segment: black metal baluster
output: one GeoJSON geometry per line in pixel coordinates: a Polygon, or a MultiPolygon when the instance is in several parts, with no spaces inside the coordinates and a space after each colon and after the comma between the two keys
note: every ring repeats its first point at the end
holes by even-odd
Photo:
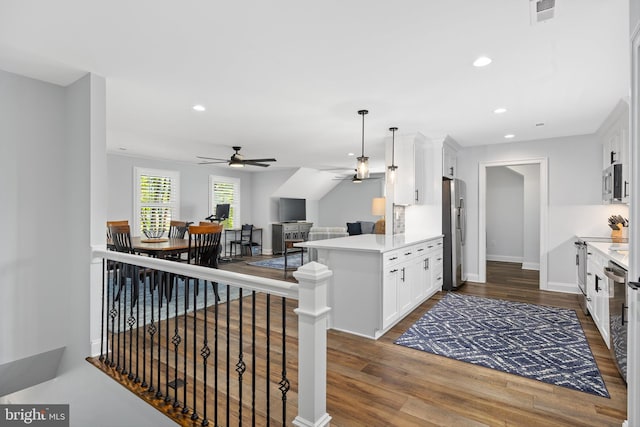
{"type": "Polygon", "coordinates": [[[159,272],[157,275],[156,289],[158,289],[158,341],[157,352],[158,356],[157,367],[157,382],[155,398],[162,398],[161,383],[161,365],[162,353],[161,349],[162,337],[162,305],[163,291],[162,272],[159,272]]]}
{"type": "Polygon", "coordinates": [[[166,329],[165,352],[165,360],[166,364],[165,373],[165,402],[168,403],[172,400],[170,396],[169,389],[169,347],[170,337],[169,330],[170,322],[169,318],[170,314],[170,300],[171,290],[169,285],[171,278],[170,279],[171,274],[164,271],[163,278],[163,282],[166,286],[165,290],[166,306],[166,329]]]}
{"type": "Polygon", "coordinates": [[[105,325],[105,275],[107,262],[103,257],[102,264],[102,278],[101,301],[101,327],[100,354],[99,359],[101,362],[105,360],[104,353],[105,335],[104,331],[105,325]]]}
{"type": "MultiPolygon", "coordinates": [[[[174,346],[174,400],[173,404],[174,408],[180,407],[180,403],[177,396],[178,394],[179,379],[178,376],[178,358],[179,346],[182,340],[179,333],[178,320],[178,316],[179,282],[179,277],[174,275],[173,277],[173,281],[175,289],[175,307],[174,330],[174,335],[172,339],[172,342],[174,346]]],[[[186,372],[185,377],[186,379],[186,372]]]]}
{"type": "MultiPolygon", "coordinates": [[[[116,366],[114,360],[115,358],[114,353],[115,347],[114,343],[115,325],[115,316],[117,315],[117,311],[115,307],[115,289],[117,285],[117,275],[115,272],[118,268],[118,264],[115,264],[114,269],[114,280],[112,280],[110,286],[107,287],[107,303],[111,305],[111,307],[109,311],[109,315],[111,320],[111,356],[110,361],[107,355],[107,364],[112,367],[116,366]],[[111,296],[108,294],[111,293],[111,296]]],[[[107,337],[107,352],[109,352],[108,339],[107,337]]],[[[108,331],[107,336],[108,338],[108,331]]]]}
{"type": "Polygon", "coordinates": [[[214,297],[215,302],[214,311],[215,318],[214,341],[214,352],[215,356],[214,365],[215,370],[214,373],[214,391],[215,389],[214,398],[214,425],[218,426],[218,377],[219,379],[218,370],[219,348],[219,302],[217,297],[218,295],[218,283],[213,281],[211,286],[215,288],[214,297]]]}
{"type": "Polygon", "coordinates": [[[226,422],[225,426],[230,426],[230,368],[230,338],[231,340],[230,327],[230,285],[226,285],[227,298],[226,305],[226,334],[227,338],[226,343],[226,416],[225,420],[226,422]]]}
{"type": "MultiPolygon", "coordinates": [[[[122,336],[122,365],[120,371],[121,374],[125,375],[127,374],[126,365],[126,349],[127,327],[128,323],[127,310],[127,278],[125,278],[120,294],[121,298],[122,306],[122,317],[121,321],[123,330],[121,334],[122,336]]],[[[126,271],[130,274],[131,269],[134,268],[130,265],[127,265],[126,271]]]]}
{"type": "Polygon", "coordinates": [[[197,368],[196,364],[197,344],[197,323],[196,319],[197,303],[197,296],[199,285],[199,279],[194,279],[193,300],[194,305],[193,316],[193,327],[194,331],[193,340],[193,403],[193,412],[191,416],[191,420],[195,420],[199,418],[197,411],[197,368]]]}
{"type": "Polygon", "coordinates": [[[252,392],[251,397],[252,419],[252,426],[255,426],[256,418],[256,410],[255,406],[256,394],[256,292],[252,290],[252,348],[252,392]]]}
{"type": "Polygon", "coordinates": [[[150,352],[150,376],[148,392],[152,392],[156,390],[153,384],[154,374],[154,340],[157,329],[155,324],[154,309],[155,298],[154,300],[154,292],[156,285],[156,277],[157,273],[154,269],[150,276],[150,283],[149,290],[151,299],[150,316],[151,314],[150,324],[148,330],[150,337],[150,346],[149,344],[150,352]]]}
{"type": "MultiPolygon", "coordinates": [[[[145,274],[145,281],[143,285],[143,293],[144,297],[143,312],[144,321],[143,328],[143,358],[142,356],[143,364],[142,362],[143,367],[142,384],[141,382],[142,387],[148,387],[146,372],[146,334],[147,330],[146,321],[146,316],[147,308],[146,299],[147,285],[146,281],[149,277],[149,284],[148,288],[150,293],[150,300],[153,307],[153,295],[151,291],[152,281],[151,274],[145,274]]],[[[149,328],[153,322],[151,321],[149,328]]]]}
{"type": "MultiPolygon", "coordinates": [[[[203,346],[200,352],[200,354],[203,359],[203,417],[201,425],[206,427],[209,423],[207,416],[207,391],[208,387],[207,382],[207,361],[211,352],[208,343],[208,331],[207,316],[208,308],[207,310],[208,298],[207,300],[208,292],[208,285],[207,281],[204,281],[204,309],[203,346]]],[[[217,422],[213,425],[217,426],[217,422]]],[[[194,358],[195,360],[195,353],[194,358]]]]}
{"type": "Polygon", "coordinates": [[[117,344],[116,365],[115,369],[119,373],[121,369],[120,363],[121,343],[121,325],[122,321],[121,317],[122,309],[122,287],[123,273],[120,276],[120,282],[118,285],[118,291],[117,295],[118,307],[117,311],[118,315],[117,336],[117,344]]]}
{"type": "MultiPolygon", "coordinates": [[[[189,410],[187,403],[187,384],[188,370],[187,359],[188,337],[188,326],[187,322],[188,316],[187,317],[189,294],[188,290],[189,288],[189,278],[185,276],[184,305],[184,329],[185,333],[183,351],[183,368],[184,372],[185,382],[183,390],[183,405],[182,414],[188,414],[189,410]]],[[[195,379],[195,373],[194,376],[195,379]]]]}
{"type": "Polygon", "coordinates": [[[270,424],[270,332],[271,318],[270,313],[271,305],[271,295],[267,293],[266,298],[266,423],[268,427],[270,424]]]}
{"type": "Polygon", "coordinates": [[[132,372],[133,345],[133,327],[136,323],[135,315],[134,317],[133,313],[133,309],[136,302],[134,298],[134,285],[137,289],[138,284],[137,279],[138,266],[133,266],[133,273],[131,278],[130,297],[130,305],[129,316],[127,320],[127,323],[129,327],[129,347],[128,360],[129,364],[128,369],[128,379],[133,380],[134,376],[132,372]]]}
{"type": "Polygon", "coordinates": [[[236,365],[236,372],[238,373],[239,401],[238,415],[239,421],[239,426],[243,426],[242,425],[243,389],[242,385],[243,379],[243,375],[246,370],[246,365],[243,359],[243,290],[241,287],[239,290],[239,350],[238,361],[236,365]]]}
{"type": "MultiPolygon", "coordinates": [[[[140,383],[139,370],[139,346],[140,324],[140,306],[142,300],[142,304],[145,304],[144,293],[144,284],[146,279],[146,275],[143,270],[142,276],[142,280],[138,280],[137,285],[137,291],[136,318],[137,318],[136,325],[136,357],[135,370],[134,383],[140,383]],[[140,288],[142,284],[142,294],[140,288]]],[[[139,269],[136,273],[136,277],[140,277],[140,272],[139,269]]],[[[143,326],[144,324],[144,319],[143,320],[143,326]]]]}
{"type": "Polygon", "coordinates": [[[282,296],[282,377],[279,383],[279,389],[282,394],[282,425],[285,426],[286,424],[286,409],[287,393],[290,388],[290,383],[287,377],[286,362],[286,298],[282,296]]]}

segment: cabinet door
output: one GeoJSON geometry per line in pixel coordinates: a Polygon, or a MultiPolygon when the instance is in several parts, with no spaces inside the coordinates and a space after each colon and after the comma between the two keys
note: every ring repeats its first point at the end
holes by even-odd
{"type": "Polygon", "coordinates": [[[442,159],[443,167],[443,176],[452,179],[456,177],[457,171],[457,154],[455,150],[447,144],[445,143],[442,150],[443,150],[442,154],[443,160],[442,159]]]}
{"type": "Polygon", "coordinates": [[[415,203],[415,171],[414,142],[412,137],[396,137],[396,141],[395,148],[396,152],[395,156],[398,169],[396,172],[396,182],[394,188],[395,191],[394,202],[401,205],[411,205],[415,203]]]}
{"type": "Polygon", "coordinates": [[[383,277],[382,296],[382,327],[385,328],[391,324],[398,316],[398,282],[400,275],[400,270],[396,264],[385,269],[383,277]]]}
{"type": "Polygon", "coordinates": [[[442,290],[443,278],[443,258],[441,246],[434,252],[431,258],[431,281],[430,286],[429,293],[435,293],[442,290]]]}
{"type": "Polygon", "coordinates": [[[620,160],[623,166],[622,169],[623,189],[622,190],[622,203],[629,203],[630,201],[629,196],[631,192],[631,184],[630,173],[631,165],[629,155],[629,143],[628,132],[626,128],[621,130],[621,145],[620,149],[621,153],[620,160]]]}
{"type": "Polygon", "coordinates": [[[412,304],[412,282],[416,281],[417,270],[415,268],[415,263],[412,261],[399,265],[399,275],[397,283],[397,297],[398,313],[403,314],[409,309],[412,304]]]}
{"type": "Polygon", "coordinates": [[[414,190],[414,204],[421,205],[425,203],[426,197],[425,191],[427,186],[426,179],[426,147],[424,142],[415,142],[414,147],[414,181],[415,185],[414,190]]]}

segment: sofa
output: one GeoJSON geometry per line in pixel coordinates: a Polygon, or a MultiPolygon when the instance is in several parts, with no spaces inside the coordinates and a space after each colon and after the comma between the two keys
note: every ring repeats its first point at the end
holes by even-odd
{"type": "MultiPolygon", "coordinates": [[[[336,238],[349,236],[346,227],[311,227],[308,236],[308,241],[320,240],[336,238]]],[[[309,259],[312,261],[317,261],[317,250],[310,248],[309,251],[309,259]]]]}
{"type": "Polygon", "coordinates": [[[348,235],[374,234],[375,224],[377,223],[370,221],[356,221],[351,223],[347,223],[347,229],[348,235]]]}

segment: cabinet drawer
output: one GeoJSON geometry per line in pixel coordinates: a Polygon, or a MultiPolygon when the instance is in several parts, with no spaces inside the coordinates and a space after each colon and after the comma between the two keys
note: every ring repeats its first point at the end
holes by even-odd
{"type": "Polygon", "coordinates": [[[388,267],[398,263],[401,261],[401,257],[399,251],[392,251],[384,253],[383,258],[383,267],[385,271],[388,267]]]}

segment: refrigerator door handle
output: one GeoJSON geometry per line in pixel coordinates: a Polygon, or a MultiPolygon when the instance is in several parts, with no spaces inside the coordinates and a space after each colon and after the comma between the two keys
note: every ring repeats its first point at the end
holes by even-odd
{"type": "Polygon", "coordinates": [[[461,243],[463,245],[465,245],[466,232],[466,213],[464,205],[464,199],[460,198],[459,202],[460,204],[459,211],[458,216],[459,214],[458,222],[459,220],[459,227],[460,231],[461,243]]]}

